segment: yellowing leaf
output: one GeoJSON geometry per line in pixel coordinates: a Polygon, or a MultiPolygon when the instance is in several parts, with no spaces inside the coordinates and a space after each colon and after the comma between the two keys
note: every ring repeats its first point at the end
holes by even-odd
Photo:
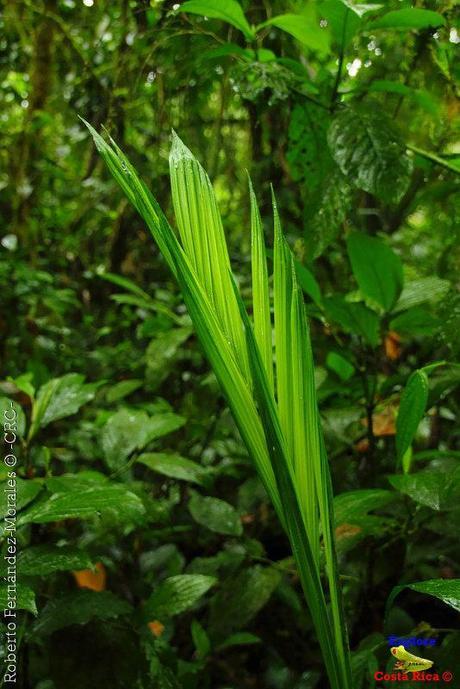
{"type": "Polygon", "coordinates": [[[72,573],[79,588],[84,588],[96,591],[103,591],[106,587],[106,571],[102,562],[98,562],[95,567],[95,571],[88,569],[73,571],[72,573]]]}
{"type": "Polygon", "coordinates": [[[158,620],[154,620],[150,622],[149,621],[148,626],[153,635],[157,638],[161,637],[165,628],[163,624],[159,621],[158,620]]]}

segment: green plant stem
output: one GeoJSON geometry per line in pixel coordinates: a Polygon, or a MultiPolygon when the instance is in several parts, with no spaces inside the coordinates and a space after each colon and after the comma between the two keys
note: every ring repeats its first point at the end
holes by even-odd
{"type": "Polygon", "coordinates": [[[410,150],[424,158],[450,171],[460,174],[460,168],[454,165],[448,161],[434,153],[427,151],[416,146],[410,144],[406,144],[406,148],[410,150]]]}
{"type": "Polygon", "coordinates": [[[341,42],[338,62],[338,66],[335,81],[331,98],[330,108],[332,112],[335,109],[342,73],[344,58],[346,33],[349,13],[350,12],[349,8],[346,8],[342,30],[341,42]]]}

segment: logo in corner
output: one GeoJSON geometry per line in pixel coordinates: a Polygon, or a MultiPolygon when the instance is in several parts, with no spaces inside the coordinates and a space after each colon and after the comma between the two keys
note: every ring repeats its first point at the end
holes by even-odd
{"type": "Polygon", "coordinates": [[[395,667],[395,669],[405,672],[418,672],[430,669],[433,665],[433,661],[419,657],[413,654],[409,653],[403,645],[399,645],[391,648],[391,653],[397,660],[395,667]]]}

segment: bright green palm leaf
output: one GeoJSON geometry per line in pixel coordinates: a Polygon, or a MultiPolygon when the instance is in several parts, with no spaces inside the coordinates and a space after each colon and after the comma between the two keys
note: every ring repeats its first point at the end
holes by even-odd
{"type": "Polygon", "coordinates": [[[233,347],[236,359],[239,363],[245,375],[249,381],[249,367],[240,317],[229,279],[230,263],[221,219],[212,185],[206,172],[177,135],[173,132],[173,143],[170,155],[170,170],[173,204],[181,239],[186,253],[215,310],[222,327],[233,347]]]}
{"type": "Polygon", "coordinates": [[[277,372],[277,403],[274,398],[272,385],[270,317],[265,255],[260,219],[252,198],[253,257],[260,275],[253,274],[255,301],[263,311],[256,318],[258,336],[255,337],[231,275],[227,250],[215,199],[207,176],[180,141],[175,142],[172,172],[176,212],[178,216],[182,247],[154,197],[139,179],[134,169],[113,141],[110,146],[88,125],[101,154],[115,178],[145,221],[179,284],[200,341],[223,390],[243,439],[289,537],[324,657],[332,689],[351,689],[348,652],[342,613],[333,538],[332,498],[328,465],[320,434],[314,383],[312,354],[303,304],[295,278],[292,256],[281,232],[278,215],[275,207],[274,305],[277,372]],[[331,604],[329,612],[321,583],[319,565],[319,528],[315,522],[319,505],[331,604]]]}
{"type": "MultiPolygon", "coordinates": [[[[234,353],[223,330],[215,312],[189,261],[153,195],[147,191],[124,154],[115,145],[111,146],[89,125],[85,123],[94,137],[98,150],[116,179],[147,224],[179,283],[188,309],[203,347],[224,392],[240,432],[278,513],[281,514],[280,503],[272,469],[267,451],[263,430],[249,386],[235,360],[234,353]]],[[[233,294],[229,274],[227,273],[228,283],[233,294]]],[[[244,338],[241,321],[239,317],[239,325],[244,338]]]]}
{"type": "Polygon", "coordinates": [[[315,472],[319,463],[319,454],[318,423],[316,401],[312,404],[310,387],[314,380],[314,373],[310,348],[303,300],[297,283],[294,262],[291,254],[289,278],[292,285],[290,323],[290,360],[292,389],[289,396],[291,404],[292,431],[293,435],[292,439],[295,475],[295,482],[312,549],[317,562],[319,562],[319,521],[315,472]]]}
{"type": "Polygon", "coordinates": [[[311,547],[301,510],[292,470],[292,463],[288,458],[286,444],[280,424],[275,402],[271,393],[259,351],[244,306],[240,302],[240,309],[245,326],[248,349],[255,394],[257,399],[278,488],[282,501],[285,520],[285,526],[298,567],[300,578],[322,650],[331,684],[334,689],[351,689],[348,677],[347,659],[341,663],[336,652],[336,643],[322,587],[315,555],[311,547]]]}
{"type": "Polygon", "coordinates": [[[291,316],[292,282],[290,278],[290,253],[281,229],[280,221],[275,200],[273,195],[274,231],[274,319],[276,363],[276,391],[281,428],[287,444],[288,456],[293,459],[294,446],[293,441],[293,424],[291,404],[292,384],[290,316],[291,316]]]}
{"type": "Polygon", "coordinates": [[[270,307],[269,288],[266,255],[262,223],[256,198],[251,181],[249,179],[249,189],[251,208],[251,257],[252,279],[253,309],[254,335],[261,354],[270,388],[273,394],[274,389],[273,370],[273,360],[272,331],[270,313],[270,307]]]}

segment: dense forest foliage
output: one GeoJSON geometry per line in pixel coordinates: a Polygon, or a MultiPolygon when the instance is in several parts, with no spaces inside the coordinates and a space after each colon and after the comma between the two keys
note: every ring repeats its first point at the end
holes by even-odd
{"type": "MultiPolygon", "coordinates": [[[[17,413],[15,480],[6,461],[0,468],[3,496],[13,481],[17,494],[14,531],[17,544],[17,688],[31,689],[325,689],[330,686],[310,610],[305,602],[289,544],[197,337],[177,282],[141,218],[109,173],[82,119],[114,138],[175,226],[168,160],[173,129],[207,171],[213,183],[229,248],[232,270],[244,301],[251,304],[251,213],[248,172],[261,209],[270,277],[273,271],[273,191],[310,324],[316,392],[334,493],[335,540],[355,689],[407,685],[375,677],[393,669],[389,637],[415,637],[428,645],[407,649],[434,661],[433,669],[460,681],[460,567],[458,538],[460,519],[459,349],[460,13],[456,0],[393,0],[360,4],[351,0],[172,0],[29,0],[5,3],[1,20],[0,210],[1,340],[0,400],[4,417],[17,413]]],[[[8,604],[8,522],[2,523],[1,608],[8,604]]],[[[2,665],[7,664],[8,648],[2,644],[2,665]]]]}

